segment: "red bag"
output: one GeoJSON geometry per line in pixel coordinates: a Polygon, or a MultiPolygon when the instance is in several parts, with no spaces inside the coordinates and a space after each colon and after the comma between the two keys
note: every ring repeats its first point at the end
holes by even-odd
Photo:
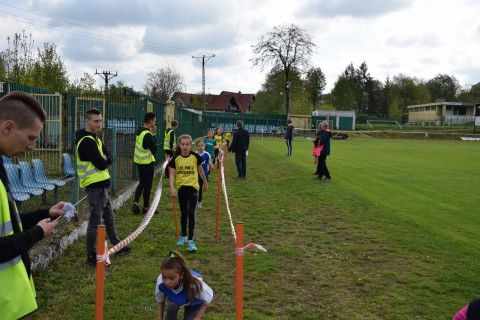
{"type": "Polygon", "coordinates": [[[314,159],[314,164],[318,163],[317,162],[317,158],[320,156],[322,149],[323,151],[323,145],[321,145],[315,146],[314,144],[313,148],[312,153],[313,151],[314,159]]]}

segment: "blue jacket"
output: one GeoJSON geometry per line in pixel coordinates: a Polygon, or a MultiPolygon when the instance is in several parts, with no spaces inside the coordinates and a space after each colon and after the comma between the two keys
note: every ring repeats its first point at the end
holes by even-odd
{"type": "Polygon", "coordinates": [[[314,140],[315,145],[318,145],[323,146],[320,156],[326,156],[330,155],[330,138],[332,135],[331,131],[327,129],[328,130],[322,130],[318,132],[317,133],[317,137],[315,141],[314,140]]]}

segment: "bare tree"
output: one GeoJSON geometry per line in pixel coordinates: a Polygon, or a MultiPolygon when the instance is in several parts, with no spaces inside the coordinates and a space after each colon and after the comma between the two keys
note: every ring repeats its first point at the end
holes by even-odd
{"type": "Polygon", "coordinates": [[[149,95],[162,101],[166,101],[176,92],[181,90],[184,81],[184,77],[176,66],[171,64],[167,64],[166,66],[161,67],[155,71],[147,73],[147,77],[146,82],[143,87],[145,93],[149,95]]]}
{"type": "Polygon", "coordinates": [[[273,31],[261,36],[257,44],[252,46],[254,57],[250,60],[253,66],[259,66],[263,72],[264,67],[271,66],[277,69],[283,70],[285,76],[286,106],[287,119],[290,119],[290,100],[291,78],[293,71],[301,71],[308,68],[310,64],[310,58],[316,45],[312,41],[311,36],[303,29],[293,24],[274,27],[273,31]]]}

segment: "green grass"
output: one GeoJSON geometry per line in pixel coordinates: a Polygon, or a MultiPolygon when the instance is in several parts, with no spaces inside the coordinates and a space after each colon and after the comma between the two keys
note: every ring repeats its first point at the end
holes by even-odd
{"type": "MultiPolygon", "coordinates": [[[[315,170],[311,153],[311,142],[301,138],[293,139],[293,157],[285,157],[286,148],[282,138],[253,139],[247,160],[247,181],[236,181],[233,156],[229,159],[227,187],[234,222],[244,221],[245,243],[256,242],[268,249],[268,254],[252,248],[247,250],[244,259],[245,270],[244,301],[245,319],[450,319],[456,311],[477,295],[480,281],[476,271],[480,262],[480,252],[477,238],[479,221],[477,192],[480,188],[476,165],[480,162],[479,142],[444,141],[360,139],[356,137],[345,140],[332,140],[332,154],[327,161],[333,180],[330,184],[314,181],[311,173],[315,170]]],[[[135,251],[122,258],[111,257],[113,265],[106,269],[104,319],[152,319],[156,317],[154,290],[160,262],[170,249],[176,249],[174,221],[167,187],[164,191],[159,208],[160,214],[155,216],[148,227],[131,246],[135,251]]],[[[197,213],[198,219],[196,237],[199,251],[193,255],[182,249],[190,266],[204,275],[204,280],[214,289],[214,300],[204,319],[235,319],[235,245],[222,196],[220,240],[215,242],[216,173],[214,171],[201,209],[197,213]]],[[[81,239],[67,250],[65,255],[34,275],[40,309],[27,319],[92,319],[94,314],[95,288],[95,270],[85,266],[85,241],[81,239]]],[[[134,230],[143,217],[130,214],[131,200],[117,214],[117,230],[123,237],[134,230]]]]}

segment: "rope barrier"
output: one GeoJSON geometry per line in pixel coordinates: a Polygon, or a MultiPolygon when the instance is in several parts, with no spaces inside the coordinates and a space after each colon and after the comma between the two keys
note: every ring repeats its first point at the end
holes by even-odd
{"type": "Polygon", "coordinates": [[[224,174],[223,158],[224,152],[220,149],[221,154],[222,156],[220,160],[219,161],[220,172],[221,176],[221,180],[222,188],[225,200],[225,202],[229,219],[231,228],[231,231],[235,241],[236,241],[236,233],[235,228],[233,222],[232,215],[230,209],[228,198],[228,195],[225,181],[224,174]]]}
{"type": "Polygon", "coordinates": [[[153,216],[157,208],[160,201],[161,196],[163,187],[162,183],[164,175],[168,163],[169,162],[165,161],[162,166],[162,170],[158,187],[152,202],[146,214],[142,220],[138,228],[130,234],[130,235],[108,250],[107,256],[116,252],[120,250],[130,243],[139,236],[149,223],[153,216]]]}

